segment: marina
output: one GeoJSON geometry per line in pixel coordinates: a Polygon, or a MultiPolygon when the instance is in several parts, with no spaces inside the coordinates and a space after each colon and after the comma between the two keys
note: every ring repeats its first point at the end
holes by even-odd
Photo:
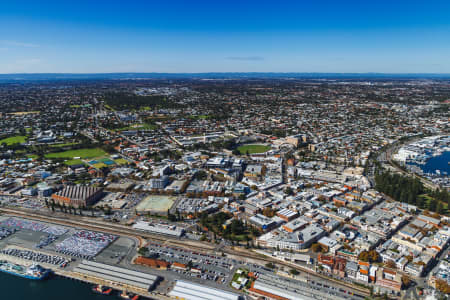
{"type": "Polygon", "coordinates": [[[402,146],[393,157],[394,159],[408,170],[421,176],[442,187],[450,187],[449,172],[450,174],[450,136],[433,136],[431,137],[427,137],[409,144],[402,146]]]}

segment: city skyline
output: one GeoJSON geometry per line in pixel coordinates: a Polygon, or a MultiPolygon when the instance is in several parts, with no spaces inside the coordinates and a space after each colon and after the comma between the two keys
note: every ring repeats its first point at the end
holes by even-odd
{"type": "Polygon", "coordinates": [[[450,22],[447,17],[450,11],[450,4],[445,1],[434,1],[426,3],[419,1],[408,1],[365,3],[347,0],[344,4],[325,1],[317,3],[287,1],[276,5],[268,1],[256,1],[218,3],[174,1],[169,3],[135,1],[126,4],[120,1],[98,1],[94,4],[83,1],[64,3],[49,1],[34,3],[30,1],[0,4],[0,73],[105,73],[128,72],[164,73],[242,72],[395,73],[450,73],[450,61],[448,55],[450,48],[450,22]]]}

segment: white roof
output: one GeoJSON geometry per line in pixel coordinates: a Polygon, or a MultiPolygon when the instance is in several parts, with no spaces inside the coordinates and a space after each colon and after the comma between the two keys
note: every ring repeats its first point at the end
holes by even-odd
{"type": "Polygon", "coordinates": [[[169,296],[182,298],[188,300],[198,300],[196,299],[205,300],[238,300],[240,296],[236,294],[222,290],[217,289],[208,287],[203,285],[200,285],[186,281],[178,280],[175,286],[171,292],[169,292],[169,296]]]}

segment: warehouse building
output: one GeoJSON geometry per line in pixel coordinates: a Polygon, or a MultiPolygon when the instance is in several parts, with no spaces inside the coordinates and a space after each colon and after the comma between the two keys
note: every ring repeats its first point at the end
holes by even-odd
{"type": "Polygon", "coordinates": [[[92,277],[105,282],[105,285],[119,285],[125,288],[136,288],[146,292],[155,288],[156,284],[160,281],[161,277],[154,275],[145,273],[109,265],[85,260],[73,270],[74,272],[82,274],[83,276],[92,277]]]}
{"type": "Polygon", "coordinates": [[[298,300],[313,299],[332,300],[338,298],[334,295],[329,294],[325,291],[316,290],[310,287],[308,283],[290,280],[273,275],[265,275],[261,274],[256,281],[254,281],[249,289],[250,295],[254,297],[273,300],[298,300]]]}
{"type": "Polygon", "coordinates": [[[131,227],[134,229],[140,230],[152,233],[168,235],[179,237],[181,237],[184,233],[185,232],[184,228],[179,227],[172,225],[158,224],[154,224],[142,221],[139,221],[131,227]]]}
{"type": "Polygon", "coordinates": [[[102,188],[91,187],[81,186],[66,186],[64,189],[52,195],[52,199],[54,199],[59,204],[68,206],[81,207],[90,206],[94,204],[103,196],[103,192],[102,188]]]}
{"type": "Polygon", "coordinates": [[[289,210],[285,208],[280,210],[276,213],[278,217],[279,217],[285,221],[288,222],[298,217],[299,216],[298,212],[289,210]]]}
{"type": "Polygon", "coordinates": [[[213,288],[202,285],[192,283],[187,281],[177,280],[175,285],[171,292],[169,292],[169,296],[179,299],[192,300],[237,300],[241,299],[240,295],[226,291],[213,288]]]}

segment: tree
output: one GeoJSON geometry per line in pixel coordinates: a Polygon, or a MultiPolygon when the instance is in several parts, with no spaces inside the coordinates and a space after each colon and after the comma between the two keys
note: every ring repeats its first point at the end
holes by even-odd
{"type": "Polygon", "coordinates": [[[232,152],[233,155],[239,156],[241,154],[239,150],[238,149],[234,149],[232,152]]]}
{"type": "Polygon", "coordinates": [[[208,175],[205,171],[201,170],[197,172],[196,173],[194,177],[197,180],[205,180],[207,179],[207,175],[208,175]]]}
{"type": "Polygon", "coordinates": [[[369,261],[369,253],[367,251],[363,251],[359,254],[358,258],[360,261],[367,262],[369,261]]]}
{"type": "Polygon", "coordinates": [[[272,217],[275,215],[275,210],[271,209],[273,208],[267,207],[265,208],[264,208],[262,212],[264,216],[271,218],[272,217]]]}
{"type": "Polygon", "coordinates": [[[294,276],[299,274],[299,272],[295,269],[290,269],[289,273],[292,275],[294,275],[294,276]]]}
{"type": "Polygon", "coordinates": [[[190,260],[187,264],[187,266],[189,269],[193,267],[193,262],[190,260]]]}
{"type": "Polygon", "coordinates": [[[437,279],[436,282],[436,289],[437,289],[441,292],[445,294],[450,294],[450,286],[447,282],[447,281],[441,279],[437,279]]]}
{"type": "Polygon", "coordinates": [[[148,252],[148,249],[145,247],[141,247],[138,249],[138,253],[143,256],[146,256],[148,252]]]}
{"type": "Polygon", "coordinates": [[[442,203],[442,202],[439,201],[437,205],[437,210],[436,208],[437,213],[442,214],[444,213],[444,207],[442,203]]]}
{"type": "Polygon", "coordinates": [[[269,262],[265,264],[265,267],[270,269],[274,269],[275,267],[275,265],[271,262],[269,262]]]}
{"type": "Polygon", "coordinates": [[[393,268],[392,269],[396,268],[396,265],[394,261],[393,260],[389,260],[386,262],[386,266],[389,268],[393,268]]]}
{"type": "Polygon", "coordinates": [[[288,195],[293,195],[294,192],[290,186],[289,186],[284,190],[284,194],[285,193],[288,195]]]}
{"type": "Polygon", "coordinates": [[[428,206],[429,210],[435,212],[437,211],[437,203],[436,199],[430,199],[428,206]]]}
{"type": "Polygon", "coordinates": [[[112,214],[112,210],[110,206],[108,205],[106,205],[105,214],[106,215],[111,215],[112,214]]]}
{"type": "Polygon", "coordinates": [[[402,284],[404,288],[405,286],[405,288],[409,286],[411,284],[411,280],[408,276],[404,275],[401,278],[402,284]]]}
{"type": "Polygon", "coordinates": [[[311,247],[311,250],[316,253],[319,252],[321,252],[323,250],[321,245],[317,243],[313,243],[311,247]]]}

